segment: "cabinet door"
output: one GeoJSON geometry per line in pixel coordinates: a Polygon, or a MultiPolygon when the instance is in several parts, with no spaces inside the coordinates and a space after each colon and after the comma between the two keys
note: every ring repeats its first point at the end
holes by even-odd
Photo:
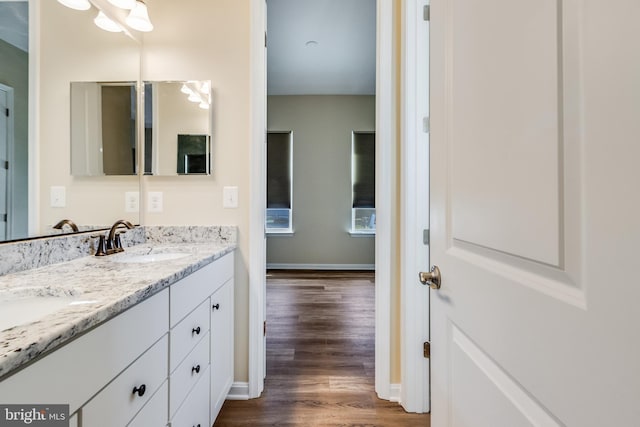
{"type": "Polygon", "coordinates": [[[233,382],[234,369],[234,283],[233,277],[211,296],[211,362],[211,425],[221,408],[233,382]]]}

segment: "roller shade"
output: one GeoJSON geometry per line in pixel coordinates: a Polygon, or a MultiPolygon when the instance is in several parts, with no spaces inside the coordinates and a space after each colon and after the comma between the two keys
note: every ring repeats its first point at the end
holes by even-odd
{"type": "Polygon", "coordinates": [[[353,137],[352,169],[353,191],[353,208],[375,208],[375,134],[354,132],[353,137]]]}
{"type": "Polygon", "coordinates": [[[291,132],[273,133],[267,133],[267,208],[291,208],[291,132]]]}

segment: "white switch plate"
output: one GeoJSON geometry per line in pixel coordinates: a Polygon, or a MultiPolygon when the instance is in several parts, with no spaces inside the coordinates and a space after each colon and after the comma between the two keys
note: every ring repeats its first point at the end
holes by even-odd
{"type": "Polygon", "coordinates": [[[66,207],[66,188],[63,186],[50,186],[50,207],[66,207]]]}
{"type": "Polygon", "coordinates": [[[238,208],[238,186],[227,186],[223,188],[223,208],[238,208]]]}
{"type": "Polygon", "coordinates": [[[159,213],[163,211],[163,192],[148,192],[148,212],[153,213],[159,213]]]}
{"type": "Polygon", "coordinates": [[[125,192],[125,212],[138,212],[139,210],[139,192],[135,191],[136,192],[125,192]]]}

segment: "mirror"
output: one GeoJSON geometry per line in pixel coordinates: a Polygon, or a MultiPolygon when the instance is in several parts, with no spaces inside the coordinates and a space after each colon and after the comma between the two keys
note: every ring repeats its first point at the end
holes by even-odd
{"type": "Polygon", "coordinates": [[[71,82],[71,175],[76,176],[131,175],[136,175],[136,131],[137,99],[136,82],[71,82]]]}
{"type": "MultiPolygon", "coordinates": [[[[7,208],[5,213],[0,212],[0,219],[6,219],[0,226],[5,232],[0,232],[0,240],[5,241],[61,233],[52,227],[63,219],[71,219],[81,229],[112,225],[115,220],[123,218],[135,223],[140,223],[136,199],[139,193],[139,177],[135,175],[123,176],[93,176],[89,174],[78,176],[71,175],[70,142],[71,82],[137,82],[140,74],[140,44],[124,33],[114,34],[101,30],[92,21],[99,11],[94,7],[87,11],[72,10],[55,1],[0,1],[0,84],[14,88],[13,102],[15,110],[12,126],[14,130],[13,151],[9,150],[8,188],[0,177],[0,209],[7,208]],[[15,50],[8,34],[22,31],[33,38],[32,47],[15,50]],[[9,73],[20,74],[21,83],[6,83],[9,73]],[[37,16],[38,28],[28,28],[28,15],[37,16]],[[5,22],[21,22],[20,31],[5,22]],[[20,71],[16,71],[17,64],[21,65],[20,71]]],[[[64,225],[62,232],[72,231],[71,227],[64,225]]]]}
{"type": "Polygon", "coordinates": [[[160,81],[144,83],[145,127],[144,146],[145,144],[144,167],[145,175],[173,176],[178,175],[211,175],[211,81],[190,81],[160,81]]]}

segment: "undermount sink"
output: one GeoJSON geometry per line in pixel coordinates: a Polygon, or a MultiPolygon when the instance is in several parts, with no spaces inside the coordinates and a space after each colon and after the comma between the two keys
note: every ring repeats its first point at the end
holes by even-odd
{"type": "Polygon", "coordinates": [[[117,258],[112,259],[116,262],[125,263],[151,263],[174,260],[182,258],[189,256],[189,253],[179,252],[167,252],[165,253],[134,254],[125,254],[117,258]]]}
{"type": "Polygon", "coordinates": [[[72,289],[56,288],[55,287],[24,287],[4,289],[0,290],[0,331],[13,327],[34,322],[43,318],[48,315],[65,308],[74,305],[95,303],[97,301],[82,301],[79,293],[72,289]]]}

